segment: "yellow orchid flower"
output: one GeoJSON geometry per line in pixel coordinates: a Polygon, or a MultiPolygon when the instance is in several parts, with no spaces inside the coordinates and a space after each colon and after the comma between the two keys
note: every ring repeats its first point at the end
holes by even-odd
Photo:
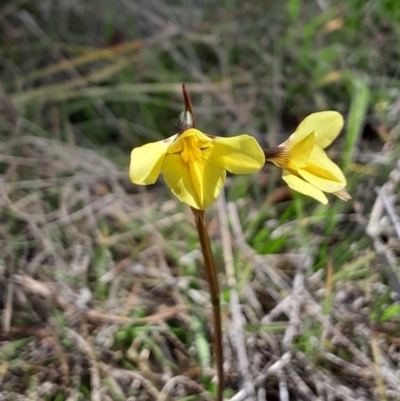
{"type": "Polygon", "coordinates": [[[146,185],[155,183],[161,172],[167,185],[180,201],[198,210],[204,210],[216,200],[222,190],[226,175],[226,171],[236,174],[246,174],[258,171],[265,163],[264,152],[254,138],[247,135],[225,138],[207,135],[194,128],[189,128],[183,132],[161,141],[144,145],[132,150],[129,175],[132,182],[139,185],[146,185]]]}
{"type": "Polygon", "coordinates": [[[352,199],[345,189],[346,180],[340,168],[333,162],[329,158],[323,149],[330,145],[340,132],[343,126],[343,117],[335,111],[325,111],[311,114],[304,119],[293,134],[287,140],[277,147],[265,151],[266,163],[272,163],[279,167],[283,170],[283,179],[291,189],[311,197],[325,204],[329,203],[324,192],[333,194],[344,200],[352,199]]]}

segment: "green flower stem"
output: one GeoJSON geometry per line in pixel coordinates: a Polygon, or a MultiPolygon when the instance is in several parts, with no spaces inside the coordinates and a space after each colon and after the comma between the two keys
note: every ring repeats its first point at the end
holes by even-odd
{"type": "Polygon", "coordinates": [[[211,301],[213,310],[214,324],[214,346],[218,376],[218,380],[217,401],[222,401],[223,399],[224,382],[223,359],[222,334],[221,312],[220,305],[220,293],[216,269],[206,224],[205,211],[203,211],[192,208],[194,215],[203,255],[206,274],[210,289],[211,301]]]}

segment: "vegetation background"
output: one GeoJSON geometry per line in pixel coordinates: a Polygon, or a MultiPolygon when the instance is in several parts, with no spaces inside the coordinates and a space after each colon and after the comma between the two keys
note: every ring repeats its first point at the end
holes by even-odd
{"type": "Polygon", "coordinates": [[[328,208],[292,192],[283,185],[279,170],[267,167],[253,177],[229,177],[225,198],[207,212],[218,262],[223,299],[226,398],[232,400],[400,400],[400,305],[398,216],[400,80],[400,2],[394,0],[180,1],[148,0],[18,0],[0,2],[0,206],[0,400],[213,400],[216,388],[209,299],[190,210],[173,198],[161,182],[148,189],[131,185],[126,174],[132,147],[173,135],[182,106],[181,83],[188,84],[200,130],[215,135],[253,134],[265,147],[280,144],[308,113],[330,109],[342,112],[348,124],[328,153],[346,171],[352,202],[331,199],[328,208]]]}

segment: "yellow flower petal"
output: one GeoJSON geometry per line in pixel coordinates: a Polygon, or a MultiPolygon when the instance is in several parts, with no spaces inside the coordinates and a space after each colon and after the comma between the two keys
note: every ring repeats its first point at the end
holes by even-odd
{"type": "Polygon", "coordinates": [[[331,179],[335,181],[341,182],[342,184],[346,185],[346,179],[343,174],[341,170],[328,156],[324,150],[318,147],[314,147],[314,148],[307,163],[307,169],[309,172],[313,172],[313,169],[317,168],[324,171],[324,175],[322,177],[327,179],[331,179]]]}
{"type": "Polygon", "coordinates": [[[312,152],[309,160],[304,168],[298,169],[298,174],[304,179],[322,191],[330,193],[337,192],[344,188],[346,184],[346,180],[342,172],[338,166],[330,160],[324,151],[320,147],[315,147],[312,152]]]}
{"type": "Polygon", "coordinates": [[[329,193],[339,192],[345,186],[341,183],[340,183],[322,178],[309,173],[308,171],[303,169],[299,169],[298,174],[305,180],[320,190],[329,193]]]}
{"type": "Polygon", "coordinates": [[[308,116],[303,120],[289,139],[296,141],[296,142],[301,140],[315,130],[315,144],[323,149],[330,145],[334,139],[338,136],[343,126],[343,118],[340,113],[333,111],[325,111],[314,113],[308,116]]]}
{"type": "Polygon", "coordinates": [[[288,165],[289,169],[293,169],[296,170],[301,167],[305,166],[313,150],[315,142],[315,132],[311,132],[311,133],[303,138],[293,143],[293,144],[289,149],[289,154],[288,165]]]}
{"type": "Polygon", "coordinates": [[[284,171],[282,178],[287,184],[290,188],[305,195],[312,197],[320,202],[325,205],[328,203],[328,200],[322,191],[318,189],[312,185],[304,181],[300,178],[284,171]]]}
{"type": "Polygon", "coordinates": [[[252,137],[248,135],[239,135],[239,136],[227,138],[213,137],[214,148],[212,154],[212,161],[232,173],[237,174],[246,174],[255,172],[261,169],[265,162],[265,158],[264,153],[257,141],[252,137]]]}
{"type": "Polygon", "coordinates": [[[300,124],[294,133],[282,144],[277,147],[265,152],[267,161],[273,163],[279,167],[284,171],[283,178],[292,189],[312,197],[325,204],[327,203],[327,199],[323,193],[324,192],[332,193],[344,200],[351,199],[350,195],[345,191],[346,180],[340,168],[334,163],[329,158],[322,148],[326,147],[336,138],[343,126],[343,118],[339,113],[332,111],[326,111],[312,114],[305,118],[300,124]]]}
{"type": "Polygon", "coordinates": [[[201,159],[193,163],[185,163],[179,154],[169,154],[164,160],[162,167],[164,179],[167,185],[180,201],[187,204],[192,207],[200,210],[204,210],[216,200],[222,190],[226,175],[225,169],[215,163],[211,155],[214,148],[210,148],[203,151],[201,159]]]}
{"type": "Polygon", "coordinates": [[[168,153],[180,153],[183,159],[187,162],[191,159],[191,160],[196,159],[201,156],[201,150],[209,147],[213,147],[213,143],[212,139],[207,136],[197,129],[192,128],[187,130],[179,136],[175,142],[168,149],[168,153]]]}
{"type": "Polygon", "coordinates": [[[161,141],[147,144],[137,148],[134,148],[131,153],[131,159],[129,173],[130,179],[134,184],[145,185],[154,184],[160,174],[161,168],[169,146],[175,139],[176,135],[161,141]]]}

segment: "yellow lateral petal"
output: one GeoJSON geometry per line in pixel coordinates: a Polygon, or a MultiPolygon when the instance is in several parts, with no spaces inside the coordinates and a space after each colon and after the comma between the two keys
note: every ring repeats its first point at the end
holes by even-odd
{"type": "Polygon", "coordinates": [[[334,139],[338,136],[343,126],[343,118],[340,113],[333,111],[324,111],[311,114],[304,119],[297,128],[294,134],[290,138],[295,141],[299,141],[313,131],[316,131],[315,140],[315,144],[323,149],[330,145],[334,139]]]}
{"type": "Polygon", "coordinates": [[[213,148],[202,151],[203,155],[201,159],[192,165],[185,163],[180,155],[176,154],[169,154],[164,160],[162,168],[164,179],[167,185],[180,201],[190,206],[200,210],[204,210],[216,200],[222,190],[226,175],[226,170],[215,164],[210,157],[213,148]]]}
{"type": "Polygon", "coordinates": [[[310,184],[304,181],[300,178],[284,171],[282,178],[287,184],[290,188],[298,192],[311,197],[326,205],[328,202],[328,200],[322,191],[316,188],[310,184]]]}
{"type": "Polygon", "coordinates": [[[334,181],[340,182],[346,185],[346,179],[343,173],[339,167],[330,159],[324,150],[316,146],[313,150],[307,163],[307,167],[306,167],[309,172],[313,172],[313,169],[317,168],[324,171],[322,178],[331,179],[334,181]]]}
{"type": "Polygon", "coordinates": [[[241,135],[229,138],[215,137],[213,139],[214,148],[211,157],[213,162],[232,173],[237,174],[246,174],[255,172],[261,169],[265,163],[265,158],[264,153],[257,141],[252,137],[248,135],[241,135]]]}
{"type": "Polygon", "coordinates": [[[344,184],[343,183],[339,183],[335,181],[324,179],[314,175],[303,169],[298,169],[298,173],[303,179],[311,184],[315,187],[324,192],[331,193],[338,192],[344,188],[344,184]]]}
{"type": "Polygon", "coordinates": [[[130,179],[134,184],[143,185],[147,185],[155,183],[160,173],[162,164],[167,153],[168,146],[176,139],[176,135],[171,137],[164,140],[147,144],[133,149],[131,153],[131,157],[129,173],[130,179]]]}
{"type": "Polygon", "coordinates": [[[315,139],[315,132],[310,133],[300,140],[296,141],[290,146],[289,142],[289,154],[288,167],[291,169],[296,170],[301,167],[305,166],[309,158],[314,147],[315,139]]]}
{"type": "Polygon", "coordinates": [[[317,147],[315,147],[306,166],[298,170],[298,174],[304,179],[322,191],[330,193],[339,191],[346,186],[346,180],[341,170],[335,163],[331,161],[323,150],[317,147]]]}

